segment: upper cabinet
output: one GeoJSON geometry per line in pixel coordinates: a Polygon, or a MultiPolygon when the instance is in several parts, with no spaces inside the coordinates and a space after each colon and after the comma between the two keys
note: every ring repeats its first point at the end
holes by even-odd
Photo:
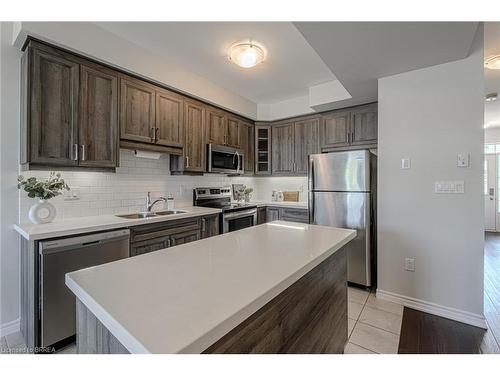
{"type": "Polygon", "coordinates": [[[271,126],[262,124],[256,124],[254,128],[255,140],[255,175],[271,175],[271,136],[271,126]]]}
{"type": "Polygon", "coordinates": [[[254,137],[254,124],[247,122],[240,122],[238,126],[239,128],[239,146],[244,152],[244,173],[250,175],[254,173],[254,161],[255,156],[254,151],[255,146],[254,137]]]}
{"type": "Polygon", "coordinates": [[[174,147],[184,147],[184,101],[181,96],[166,90],[156,90],[156,117],[155,138],[157,144],[174,147]]]}
{"type": "Polygon", "coordinates": [[[226,146],[238,148],[241,146],[240,141],[240,128],[243,126],[241,121],[237,118],[229,116],[228,115],[226,125],[226,146]]]}
{"type": "Polygon", "coordinates": [[[22,128],[21,163],[33,167],[80,167],[113,168],[118,165],[117,140],[118,130],[118,77],[111,71],[98,68],[70,54],[34,41],[30,41],[22,58],[22,128]]]}
{"type": "Polygon", "coordinates": [[[308,156],[319,152],[318,138],[319,124],[319,118],[312,118],[298,121],[294,123],[294,174],[307,175],[308,169],[308,156]]]}
{"type": "Polygon", "coordinates": [[[206,171],[206,163],[205,158],[206,154],[205,139],[205,107],[200,103],[186,100],[184,116],[185,120],[185,134],[184,161],[179,158],[178,163],[185,163],[181,166],[173,169],[195,172],[202,172],[206,171]]]}
{"type": "Polygon", "coordinates": [[[288,175],[293,174],[294,166],[294,122],[286,123],[272,125],[272,175],[288,175]]]}
{"type": "Polygon", "coordinates": [[[115,167],[118,165],[119,150],[118,135],[119,131],[118,126],[118,77],[113,71],[100,67],[82,65],[80,71],[80,100],[79,143],[80,147],[79,160],[80,166],[115,167]]]}
{"type": "Polygon", "coordinates": [[[363,146],[370,146],[377,143],[377,133],[378,129],[377,122],[378,115],[377,110],[377,103],[373,103],[367,105],[334,111],[322,114],[322,122],[320,126],[320,144],[321,150],[326,151],[337,149],[361,148],[363,146]]]}
{"type": "Polygon", "coordinates": [[[212,107],[206,107],[206,137],[207,143],[222,145],[236,148],[240,148],[240,134],[241,120],[235,116],[233,116],[226,112],[212,107]]]}
{"type": "Polygon", "coordinates": [[[154,143],[155,137],[155,107],[156,103],[155,98],[155,87],[135,79],[122,77],[121,81],[120,120],[120,139],[148,143],[154,143]]]}

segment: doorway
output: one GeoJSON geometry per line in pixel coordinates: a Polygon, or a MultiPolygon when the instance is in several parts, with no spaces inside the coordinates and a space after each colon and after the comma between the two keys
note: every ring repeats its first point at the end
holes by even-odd
{"type": "Polygon", "coordinates": [[[500,231],[500,206],[498,196],[498,190],[500,186],[498,178],[498,169],[500,165],[500,143],[496,144],[489,143],[491,144],[485,144],[484,155],[484,196],[485,230],[489,232],[496,232],[500,231]]]}

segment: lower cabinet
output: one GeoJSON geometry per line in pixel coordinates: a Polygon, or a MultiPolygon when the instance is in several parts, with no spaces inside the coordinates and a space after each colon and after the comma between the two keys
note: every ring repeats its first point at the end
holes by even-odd
{"type": "Polygon", "coordinates": [[[130,247],[130,256],[135,256],[195,241],[217,235],[219,234],[219,214],[214,214],[201,217],[175,220],[159,223],[143,225],[131,228],[130,247]]]}
{"type": "Polygon", "coordinates": [[[220,215],[217,214],[213,215],[202,217],[201,222],[201,238],[206,238],[214,236],[219,234],[219,216],[220,215]]]}
{"type": "Polygon", "coordinates": [[[266,218],[267,222],[278,220],[282,220],[287,221],[305,223],[309,223],[309,216],[307,208],[294,208],[272,207],[267,207],[266,212],[266,218]]]}
{"type": "Polygon", "coordinates": [[[267,209],[266,207],[259,207],[257,210],[257,225],[258,225],[266,223],[267,209]]]}

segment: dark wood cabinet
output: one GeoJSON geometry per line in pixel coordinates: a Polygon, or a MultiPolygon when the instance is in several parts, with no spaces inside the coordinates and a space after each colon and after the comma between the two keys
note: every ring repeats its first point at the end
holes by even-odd
{"type": "Polygon", "coordinates": [[[254,128],[255,140],[255,175],[270,175],[272,171],[272,161],[271,146],[272,142],[271,133],[271,129],[270,125],[266,125],[256,124],[254,128]]]}
{"type": "Polygon", "coordinates": [[[309,222],[309,212],[307,208],[300,208],[278,207],[268,206],[266,212],[266,221],[269,222],[277,220],[281,220],[294,222],[307,223],[309,222]]]}
{"type": "Polygon", "coordinates": [[[377,142],[378,134],[378,119],[377,104],[371,104],[354,109],[351,113],[351,144],[353,145],[372,144],[377,142]]]}
{"type": "Polygon", "coordinates": [[[206,155],[205,128],[205,110],[203,104],[190,101],[185,101],[184,117],[185,139],[183,168],[185,171],[200,172],[204,172],[206,169],[206,163],[205,159],[206,155]]]}
{"type": "Polygon", "coordinates": [[[272,125],[272,175],[288,175],[293,174],[294,152],[294,122],[272,125]]]}
{"type": "Polygon", "coordinates": [[[308,169],[308,156],[311,154],[315,154],[319,152],[318,136],[319,126],[319,118],[313,118],[298,121],[294,123],[294,158],[293,171],[295,175],[307,175],[308,169]]]}
{"type": "Polygon", "coordinates": [[[224,112],[207,106],[206,111],[206,135],[207,143],[217,144],[222,145],[226,145],[226,118],[224,112]]]}
{"type": "Polygon", "coordinates": [[[220,215],[217,214],[213,215],[202,217],[201,222],[202,229],[201,230],[201,238],[206,238],[214,236],[219,234],[220,233],[219,226],[219,216],[220,215]]]}
{"type": "Polygon", "coordinates": [[[179,245],[199,240],[201,238],[200,234],[200,230],[190,230],[192,231],[187,231],[179,233],[172,234],[170,237],[170,245],[173,246],[179,245]]]}
{"type": "Polygon", "coordinates": [[[267,207],[266,212],[266,222],[272,222],[270,221],[280,220],[280,209],[276,207],[267,207]]]}
{"type": "Polygon", "coordinates": [[[79,160],[79,165],[93,167],[118,167],[119,153],[118,132],[118,77],[113,71],[98,67],[82,65],[80,71],[80,105],[79,138],[78,143],[80,147],[79,160]]]}
{"type": "Polygon", "coordinates": [[[320,144],[321,148],[345,147],[349,145],[350,121],[350,112],[346,111],[338,111],[329,113],[322,116],[323,117],[320,129],[320,144]]]}
{"type": "Polygon", "coordinates": [[[267,222],[267,211],[266,207],[258,207],[257,210],[257,225],[263,224],[267,222]]]}
{"type": "Polygon", "coordinates": [[[167,248],[169,247],[169,236],[165,237],[162,237],[144,241],[133,243],[130,244],[130,256],[135,256],[167,248]]]}
{"type": "Polygon", "coordinates": [[[155,139],[155,143],[160,145],[183,148],[184,144],[184,102],[181,96],[166,90],[156,90],[156,104],[155,139]]]}
{"type": "Polygon", "coordinates": [[[240,137],[241,123],[238,119],[231,117],[227,117],[226,128],[226,145],[230,147],[240,148],[241,144],[240,143],[240,137]]]}
{"type": "Polygon", "coordinates": [[[80,65],[71,56],[48,47],[41,46],[36,43],[31,43],[25,54],[26,64],[23,80],[27,80],[23,84],[27,89],[24,106],[26,111],[25,122],[25,150],[22,162],[36,165],[59,166],[78,166],[78,134],[77,127],[80,65]]]}
{"type": "Polygon", "coordinates": [[[322,115],[322,119],[320,127],[320,147],[322,151],[327,151],[337,149],[347,150],[367,146],[376,145],[378,136],[378,114],[377,103],[370,104],[331,112],[322,115]]]}
{"type": "Polygon", "coordinates": [[[250,123],[244,122],[240,122],[239,129],[239,138],[240,136],[239,146],[244,152],[244,170],[245,174],[250,174],[250,175],[254,173],[254,164],[255,160],[254,149],[255,145],[254,136],[254,125],[250,123]]]}
{"type": "Polygon", "coordinates": [[[121,82],[120,119],[120,139],[125,140],[148,143],[154,143],[156,122],[155,121],[155,87],[136,79],[122,77],[121,82]]]}

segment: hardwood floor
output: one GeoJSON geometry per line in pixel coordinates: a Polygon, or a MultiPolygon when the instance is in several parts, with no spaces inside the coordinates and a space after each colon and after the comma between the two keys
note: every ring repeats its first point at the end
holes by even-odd
{"type": "Polygon", "coordinates": [[[405,354],[458,354],[479,353],[488,354],[493,353],[500,354],[500,233],[486,233],[485,238],[484,281],[484,310],[489,330],[485,330],[444,318],[407,308],[404,309],[398,353],[405,354]]]}

